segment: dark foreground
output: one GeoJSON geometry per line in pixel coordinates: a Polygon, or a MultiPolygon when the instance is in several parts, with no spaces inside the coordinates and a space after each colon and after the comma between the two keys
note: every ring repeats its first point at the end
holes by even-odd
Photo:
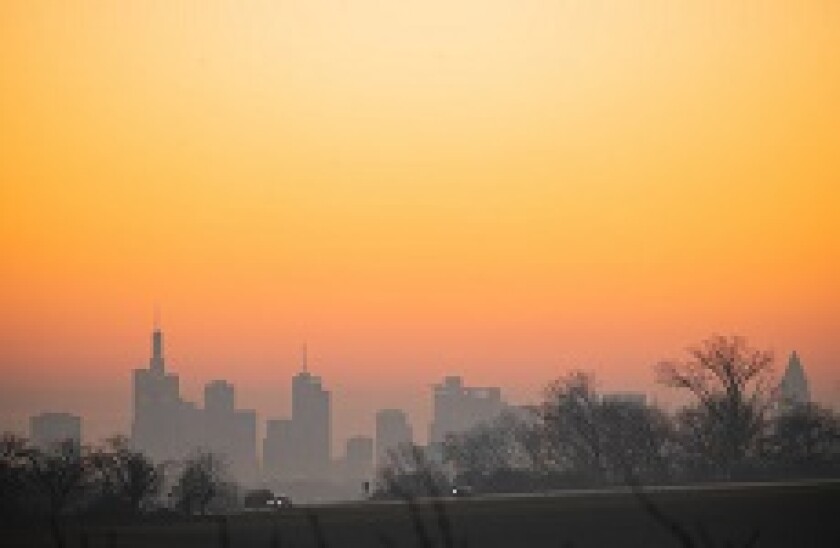
{"type": "MultiPolygon", "coordinates": [[[[200,547],[239,548],[440,546],[445,547],[589,547],[612,546],[668,547],[693,546],[704,548],[715,546],[808,547],[840,547],[840,482],[812,483],[650,490],[645,497],[619,491],[530,496],[492,497],[407,503],[366,503],[298,508],[279,514],[258,513],[173,521],[149,519],[142,523],[108,523],[70,524],[67,528],[68,547],[200,547]]],[[[52,546],[45,530],[6,530],[0,542],[3,546],[52,546]]]]}

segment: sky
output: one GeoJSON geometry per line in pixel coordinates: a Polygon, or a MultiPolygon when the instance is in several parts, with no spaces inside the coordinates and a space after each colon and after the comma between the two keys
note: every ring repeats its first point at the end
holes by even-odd
{"type": "Polygon", "coordinates": [[[745,335],[757,347],[774,349],[780,368],[796,348],[821,402],[840,402],[840,5],[832,0],[787,1],[367,0],[61,2],[11,0],[0,3],[0,428],[25,430],[28,416],[43,409],[82,413],[89,441],[129,428],[131,370],[147,364],[153,309],[160,306],[169,368],[179,374],[185,397],[198,401],[203,383],[220,377],[234,382],[239,406],[257,409],[260,419],[288,414],[290,376],[299,369],[301,344],[308,342],[311,367],[333,392],[335,437],[371,433],[375,409],[406,408],[422,441],[428,429],[431,385],[448,373],[462,374],[471,385],[499,385],[514,403],[534,402],[547,382],[574,368],[594,372],[603,390],[640,390],[667,401],[672,393],[654,384],[653,365],[716,333],[745,335]]]}

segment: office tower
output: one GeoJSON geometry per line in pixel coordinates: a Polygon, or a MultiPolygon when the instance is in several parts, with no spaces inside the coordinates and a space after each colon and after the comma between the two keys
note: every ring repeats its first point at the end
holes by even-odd
{"type": "Polygon", "coordinates": [[[344,478],[348,481],[353,482],[370,481],[373,471],[373,439],[366,436],[356,436],[350,438],[346,441],[346,445],[344,461],[344,478]]]}
{"type": "Polygon", "coordinates": [[[294,448],[293,424],[291,419],[271,419],[266,422],[266,433],[263,445],[263,457],[262,462],[264,475],[268,479],[276,479],[283,476],[288,476],[285,473],[293,459],[294,448]]]}
{"type": "Polygon", "coordinates": [[[30,437],[32,444],[41,449],[49,449],[62,442],[71,441],[80,447],[81,441],[81,417],[67,413],[46,412],[30,418],[30,437]]]}
{"type": "Polygon", "coordinates": [[[330,442],[331,434],[330,393],[323,389],[320,377],[312,375],[308,370],[306,351],[304,347],[302,370],[292,379],[292,417],[295,442],[294,462],[292,470],[302,477],[313,479],[324,478],[329,471],[331,459],[330,442]]]}
{"type": "Polygon", "coordinates": [[[492,420],[505,410],[506,405],[501,398],[500,388],[494,387],[465,387],[460,376],[447,376],[442,383],[433,386],[433,421],[430,427],[430,443],[441,443],[448,434],[462,432],[484,422],[492,420]]]}
{"type": "Polygon", "coordinates": [[[377,467],[383,466],[387,461],[389,451],[394,450],[400,446],[412,443],[412,430],[404,411],[397,409],[382,409],[376,413],[375,428],[376,462],[377,467]]]}
{"type": "Polygon", "coordinates": [[[235,391],[232,384],[223,380],[215,380],[206,384],[204,392],[204,410],[201,418],[203,425],[203,447],[222,456],[228,464],[233,475],[240,481],[249,481],[256,478],[256,413],[252,410],[237,410],[235,404],[235,391]]]}
{"type": "Polygon", "coordinates": [[[330,446],[331,432],[330,393],[323,388],[320,377],[311,374],[308,369],[306,347],[303,349],[302,370],[292,378],[292,417],[287,421],[272,421],[272,430],[267,433],[263,452],[268,456],[265,463],[267,471],[277,467],[283,479],[300,479],[322,481],[327,479],[331,466],[331,451],[330,446]]]}
{"type": "Polygon", "coordinates": [[[235,391],[233,385],[223,380],[215,380],[208,382],[205,386],[204,393],[205,411],[211,415],[224,415],[232,413],[235,407],[235,391]]]}
{"type": "Polygon", "coordinates": [[[195,433],[190,429],[195,426],[190,419],[184,417],[190,415],[179,395],[179,381],[177,375],[166,373],[163,346],[163,332],[156,326],[152,335],[152,353],[148,368],[134,370],[133,380],[133,416],[131,437],[135,447],[145,452],[152,458],[159,461],[180,458],[189,444],[190,435],[195,433]]]}

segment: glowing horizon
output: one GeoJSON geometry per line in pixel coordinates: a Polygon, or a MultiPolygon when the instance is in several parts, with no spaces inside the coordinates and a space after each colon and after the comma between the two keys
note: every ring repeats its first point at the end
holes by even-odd
{"type": "Polygon", "coordinates": [[[81,413],[95,436],[127,425],[130,370],[145,363],[153,305],[161,304],[170,363],[193,400],[206,380],[225,378],[236,384],[240,405],[257,409],[261,419],[284,414],[300,342],[308,340],[315,368],[333,393],[338,427],[345,434],[369,432],[376,407],[405,406],[422,438],[428,414],[428,386],[450,370],[476,385],[501,385],[515,402],[535,397],[543,384],[569,368],[593,369],[607,388],[654,390],[651,365],[714,333],[739,333],[784,358],[796,348],[822,402],[838,399],[840,300],[840,103],[840,6],[835,2],[673,2],[415,1],[396,3],[309,1],[95,3],[7,2],[0,9],[0,362],[3,425],[19,426],[28,414],[51,407],[81,413]]]}

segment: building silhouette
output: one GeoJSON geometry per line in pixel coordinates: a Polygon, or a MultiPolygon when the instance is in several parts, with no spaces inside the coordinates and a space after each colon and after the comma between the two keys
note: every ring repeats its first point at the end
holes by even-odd
{"type": "Polygon", "coordinates": [[[810,403],[811,397],[808,382],[798,354],[795,350],[791,355],[785,372],[779,386],[780,404],[782,410],[786,410],[796,406],[810,403]]]}
{"type": "Polygon", "coordinates": [[[373,473],[374,445],[373,439],[367,436],[354,436],[346,440],[345,453],[343,464],[344,479],[352,483],[357,483],[370,480],[373,473]]]}
{"type": "Polygon", "coordinates": [[[235,393],[233,385],[223,380],[210,381],[204,388],[204,409],[181,398],[179,391],[179,379],[177,375],[167,372],[164,356],[163,332],[156,325],[152,334],[152,352],[148,368],[135,369],[133,381],[133,416],[131,432],[132,444],[158,462],[182,459],[191,452],[200,449],[217,453],[230,467],[237,479],[247,481],[255,478],[257,465],[256,450],[256,413],[252,410],[238,410],[235,406],[235,393]]]}
{"type": "Polygon", "coordinates": [[[191,436],[186,434],[194,434],[194,423],[197,419],[197,409],[181,399],[179,392],[179,380],[177,375],[166,372],[163,348],[163,332],[156,325],[152,334],[152,353],[148,368],[134,369],[133,384],[133,418],[131,430],[131,437],[133,445],[147,453],[153,460],[162,461],[180,458],[186,452],[191,436]]]}
{"type": "Polygon", "coordinates": [[[235,406],[235,391],[233,385],[223,380],[215,380],[206,384],[204,392],[204,408],[201,418],[203,425],[203,448],[220,455],[226,460],[233,474],[242,481],[256,480],[257,459],[256,454],[256,432],[257,422],[255,410],[238,410],[235,406]]]}
{"type": "Polygon", "coordinates": [[[263,450],[264,458],[263,467],[268,472],[273,472],[284,479],[323,480],[327,478],[331,470],[331,403],[330,392],[323,388],[321,378],[310,373],[308,369],[306,346],[304,346],[302,368],[292,379],[292,415],[290,420],[271,420],[269,424],[263,450]]]}
{"type": "Polygon", "coordinates": [[[41,449],[49,449],[60,443],[72,441],[77,447],[81,445],[81,437],[82,421],[80,417],[69,413],[45,412],[30,418],[30,439],[33,445],[41,449]]]}
{"type": "Polygon", "coordinates": [[[284,471],[292,466],[294,441],[291,419],[269,419],[266,424],[266,433],[263,444],[262,463],[263,474],[267,478],[277,479],[284,475],[284,471]]]}
{"type": "Polygon", "coordinates": [[[447,434],[463,432],[477,425],[494,419],[505,410],[507,406],[501,397],[501,390],[497,387],[468,387],[464,385],[461,376],[447,376],[442,383],[433,386],[433,421],[430,427],[429,443],[439,443],[443,441],[447,434]]]}
{"type": "Polygon", "coordinates": [[[398,409],[383,409],[376,412],[375,427],[375,448],[376,466],[380,467],[388,462],[388,453],[400,446],[406,444],[411,444],[413,441],[412,429],[409,423],[405,412],[398,409]]]}

